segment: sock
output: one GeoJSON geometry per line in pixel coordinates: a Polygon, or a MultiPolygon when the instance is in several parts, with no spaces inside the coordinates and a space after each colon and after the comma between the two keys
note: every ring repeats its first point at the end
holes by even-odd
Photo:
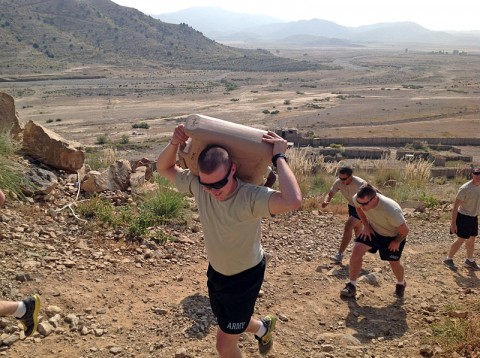
{"type": "Polygon", "coordinates": [[[446,260],[448,260],[453,259],[451,257],[447,256],[446,255],[446,260]]]}
{"type": "Polygon", "coordinates": [[[260,329],[254,334],[259,338],[261,338],[267,331],[267,329],[263,323],[262,322],[260,329]]]}
{"type": "Polygon", "coordinates": [[[20,318],[24,316],[26,312],[26,306],[23,301],[19,301],[18,304],[18,306],[14,314],[14,315],[16,318],[20,318]]]}
{"type": "Polygon", "coordinates": [[[405,283],[404,279],[403,281],[398,281],[397,284],[402,285],[406,284],[405,283]]]}
{"type": "Polygon", "coordinates": [[[475,262],[475,259],[473,258],[468,258],[466,259],[470,262],[475,262]]]}
{"type": "Polygon", "coordinates": [[[350,280],[350,283],[356,287],[357,283],[358,282],[350,280]]]}

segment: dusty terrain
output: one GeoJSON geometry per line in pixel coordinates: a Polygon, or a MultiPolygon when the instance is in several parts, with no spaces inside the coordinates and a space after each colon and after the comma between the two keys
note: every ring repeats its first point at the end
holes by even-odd
{"type": "MultiPolygon", "coordinates": [[[[167,230],[177,239],[163,246],[152,243],[128,243],[115,239],[116,233],[91,224],[79,222],[66,210],[54,218],[48,208],[58,209],[56,204],[26,206],[10,203],[1,212],[0,261],[2,265],[0,276],[2,297],[14,299],[37,291],[42,295],[41,321],[45,322],[53,315],[51,334],[42,329],[32,337],[0,349],[0,355],[11,357],[206,357],[215,357],[214,341],[216,326],[208,302],[205,273],[207,265],[201,231],[194,212],[187,226],[167,230]]],[[[443,210],[407,220],[411,230],[404,253],[408,286],[403,301],[393,295],[395,281],[387,265],[371,254],[366,257],[357,299],[340,299],[339,292],[346,280],[348,272],[348,257],[342,265],[334,265],[327,257],[336,251],[346,215],[315,211],[301,211],[264,220],[264,246],[268,254],[267,273],[261,296],[257,301],[256,314],[260,316],[274,312],[279,318],[272,357],[418,357],[421,351],[433,352],[440,349],[428,344],[432,323],[442,321],[452,309],[465,315],[478,300],[479,283],[478,274],[460,268],[455,274],[441,264],[451,241],[448,231],[449,206],[443,210]]],[[[246,357],[257,357],[256,340],[246,334],[240,342],[246,357]]],[[[56,193],[57,201],[72,200],[72,191],[67,185],[56,193]]],[[[17,330],[15,321],[3,319],[5,338],[17,330]]],[[[457,265],[464,255],[462,250],[457,257],[457,265]]]]}
{"type": "MultiPolygon", "coordinates": [[[[199,113],[264,128],[295,127],[318,136],[336,137],[363,136],[478,136],[479,114],[478,94],[480,90],[478,56],[451,56],[409,51],[402,49],[374,52],[359,49],[346,53],[328,50],[305,54],[303,50],[279,51],[300,59],[308,55],[332,69],[308,73],[243,73],[188,71],[163,73],[121,68],[78,68],[71,71],[79,75],[105,77],[93,79],[28,81],[0,83],[0,90],[13,95],[22,121],[35,120],[69,139],[94,147],[98,134],[106,134],[113,142],[128,134],[131,144],[120,148],[118,156],[136,158],[144,156],[154,159],[175,125],[190,113],[199,113]],[[150,123],[149,130],[133,130],[131,125],[143,121],[150,123]],[[237,89],[227,90],[225,83],[236,83],[237,89]],[[264,110],[279,110],[278,114],[263,114],[264,110]]],[[[58,313],[53,330],[47,337],[41,334],[0,349],[0,355],[8,357],[215,357],[215,321],[208,304],[205,273],[207,265],[200,224],[193,217],[187,226],[166,229],[177,239],[162,246],[149,243],[128,243],[118,238],[118,233],[76,220],[66,209],[56,217],[48,207],[57,210],[74,199],[73,178],[63,183],[52,202],[25,206],[10,202],[0,212],[0,294],[2,298],[17,299],[36,291],[42,294],[42,322],[58,313]]],[[[275,346],[271,357],[417,357],[423,349],[433,354],[435,346],[423,347],[431,333],[431,324],[442,320],[452,308],[464,313],[478,300],[479,283],[478,274],[461,269],[454,274],[441,264],[451,241],[448,231],[449,206],[442,211],[407,219],[411,229],[404,255],[408,285],[404,301],[393,297],[394,280],[389,268],[373,255],[365,257],[364,272],[372,282],[360,282],[358,300],[341,300],[338,294],[348,275],[348,260],[341,266],[333,265],[328,258],[337,248],[346,214],[305,210],[264,220],[264,246],[269,255],[266,280],[255,312],[260,316],[273,312],[280,317],[275,337],[275,346]]],[[[258,357],[255,339],[246,335],[241,343],[246,357],[258,357]]],[[[9,335],[17,330],[15,322],[2,320],[0,331],[9,335]]],[[[464,255],[462,250],[457,259],[458,265],[464,255]]]]}
{"type": "Polygon", "coordinates": [[[478,135],[480,83],[476,75],[480,70],[479,54],[473,51],[469,56],[432,54],[426,51],[407,51],[403,49],[361,49],[344,51],[327,49],[307,52],[300,50],[278,50],[279,55],[319,62],[325,66],[325,71],[280,73],[207,71],[154,71],[140,68],[92,67],[73,68],[66,73],[49,75],[54,78],[65,76],[87,77],[81,80],[51,79],[0,83],[0,89],[14,96],[19,114],[23,121],[34,120],[64,136],[90,146],[94,145],[98,136],[104,134],[113,142],[118,142],[123,135],[129,136],[130,145],[121,147],[124,156],[155,155],[174,126],[189,114],[198,113],[263,128],[297,127],[301,132],[322,137],[388,136],[410,136],[458,137],[478,135]],[[132,125],[144,121],[150,125],[149,129],[132,129],[132,125]]]}

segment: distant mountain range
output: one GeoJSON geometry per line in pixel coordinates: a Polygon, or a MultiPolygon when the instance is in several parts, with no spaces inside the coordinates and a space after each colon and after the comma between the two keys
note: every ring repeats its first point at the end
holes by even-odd
{"type": "Polygon", "coordinates": [[[166,22],[188,24],[206,36],[222,43],[239,43],[250,44],[253,48],[258,44],[296,45],[301,46],[357,46],[369,43],[428,44],[442,46],[454,46],[461,49],[462,46],[473,46],[480,47],[480,31],[464,32],[453,32],[432,31],[412,22],[381,23],[357,27],[345,27],[330,21],[319,19],[304,20],[292,22],[285,22],[271,17],[238,13],[228,11],[213,7],[193,7],[182,11],[152,16],[166,22]]]}

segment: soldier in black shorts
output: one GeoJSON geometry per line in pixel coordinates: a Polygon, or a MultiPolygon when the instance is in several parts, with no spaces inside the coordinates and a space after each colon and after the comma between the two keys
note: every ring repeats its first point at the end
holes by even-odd
{"type": "Polygon", "coordinates": [[[328,194],[325,196],[321,206],[323,208],[327,207],[331,200],[339,190],[348,202],[348,214],[349,216],[345,224],[341,242],[337,254],[331,257],[332,261],[340,265],[344,257],[344,254],[352,238],[352,230],[357,237],[360,234],[362,227],[361,221],[356,211],[352,198],[366,181],[359,177],[353,175],[353,169],[345,165],[338,170],[338,177],[333,184],[328,194]]]}
{"type": "Polygon", "coordinates": [[[480,168],[472,168],[472,179],[460,187],[458,191],[452,212],[452,218],[450,230],[450,234],[456,234],[458,238],[451,246],[447,256],[443,262],[446,266],[453,270],[457,269],[454,263],[453,258],[462,245],[465,244],[466,250],[466,258],[464,262],[464,266],[469,269],[476,271],[480,269],[474,258],[474,249],[475,239],[478,234],[478,215],[480,211],[480,168]]]}
{"type": "Polygon", "coordinates": [[[401,207],[393,200],[377,192],[375,188],[369,184],[364,184],[353,198],[358,214],[362,221],[364,228],[362,232],[356,239],[350,260],[349,273],[349,281],[341,292],[341,296],[348,297],[354,297],[356,294],[356,281],[361,271],[363,260],[363,256],[367,251],[373,253],[379,251],[381,260],[388,261],[397,280],[395,292],[397,297],[403,297],[406,285],[404,277],[404,268],[400,260],[405,243],[409,230],[406,224],[401,207]]]}
{"type": "Polygon", "coordinates": [[[252,333],[257,341],[260,354],[267,355],[273,347],[273,334],[277,318],[271,314],[259,319],[253,317],[255,304],[264,278],[265,268],[265,256],[261,241],[261,219],[297,209],[301,204],[301,192],[296,179],[288,164],[288,157],[284,154],[288,147],[288,142],[272,131],[264,134],[262,140],[272,145],[272,165],[276,167],[279,183],[279,190],[247,183],[236,178],[237,164],[232,159],[226,149],[212,143],[202,150],[198,159],[198,175],[177,166],[176,161],[178,148],[188,140],[184,125],[180,124],[176,127],[170,143],[164,148],[157,160],[157,172],[176,185],[177,189],[183,193],[189,193],[195,197],[204,234],[204,241],[209,263],[207,274],[207,284],[212,311],[217,318],[216,349],[220,358],[234,358],[243,356],[238,343],[243,332],[252,333]]]}

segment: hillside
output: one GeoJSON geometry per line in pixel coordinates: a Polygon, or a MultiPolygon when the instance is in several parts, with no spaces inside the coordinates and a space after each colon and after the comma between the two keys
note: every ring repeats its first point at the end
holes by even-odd
{"type": "MultiPolygon", "coordinates": [[[[23,340],[16,322],[9,318],[0,318],[0,354],[12,358],[31,357],[34,350],[38,357],[145,357],[214,358],[216,322],[209,307],[205,273],[207,265],[202,232],[195,210],[186,225],[164,229],[170,239],[164,245],[153,241],[127,242],[114,230],[95,223],[78,221],[68,210],[60,210],[62,205],[75,200],[74,178],[64,176],[48,201],[38,200],[32,205],[20,205],[10,199],[0,211],[1,297],[7,299],[18,299],[33,292],[40,292],[42,301],[40,333],[23,340]]],[[[263,220],[264,246],[268,255],[266,279],[254,313],[259,317],[273,312],[280,318],[277,324],[274,349],[268,358],[373,357],[432,357],[456,357],[432,341],[433,326],[442,327],[442,322],[458,322],[459,317],[471,316],[478,308],[478,274],[461,268],[456,272],[449,271],[441,262],[451,241],[448,231],[449,206],[445,210],[406,218],[411,232],[403,254],[408,285],[403,301],[393,297],[394,279],[390,268],[375,255],[366,254],[357,300],[339,298],[339,292],[348,276],[348,257],[343,265],[335,265],[327,258],[337,249],[346,215],[304,210],[263,220]]],[[[245,334],[240,343],[245,357],[259,357],[255,339],[245,334]]],[[[459,350],[463,357],[479,357],[468,353],[459,350]]],[[[112,201],[125,200],[113,194],[112,201]]],[[[464,253],[462,249],[457,258],[459,264],[464,253]]]]}
{"type": "Polygon", "coordinates": [[[3,73],[23,73],[63,69],[77,65],[94,64],[105,64],[123,66],[146,66],[209,69],[249,70],[268,71],[282,70],[287,71],[314,68],[311,64],[276,57],[264,50],[246,50],[222,45],[204,36],[200,32],[185,24],[178,25],[165,23],[144,14],[132,8],[122,7],[108,0],[22,0],[18,1],[0,0],[0,49],[1,53],[0,64],[3,73]]]}

